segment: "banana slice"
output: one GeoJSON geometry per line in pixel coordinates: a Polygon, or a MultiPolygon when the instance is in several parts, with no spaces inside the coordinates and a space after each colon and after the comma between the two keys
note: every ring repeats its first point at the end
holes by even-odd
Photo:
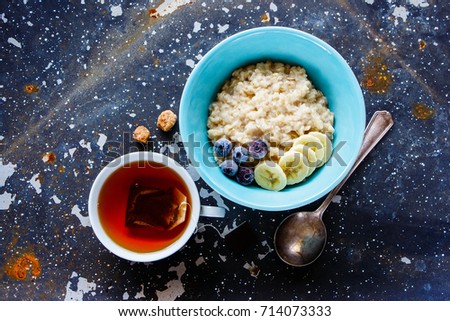
{"type": "Polygon", "coordinates": [[[303,153],[305,161],[305,163],[308,168],[308,172],[306,176],[307,177],[311,175],[314,171],[315,170],[318,163],[318,160],[316,154],[313,149],[306,146],[302,144],[296,144],[289,150],[293,152],[303,153]]]}
{"type": "Polygon", "coordinates": [[[324,156],[320,163],[319,163],[317,167],[323,166],[329,159],[332,153],[332,143],[331,141],[326,134],[319,132],[310,132],[308,134],[318,138],[324,147],[324,156]]]}
{"type": "MultiPolygon", "coordinates": [[[[325,158],[325,146],[322,144],[320,139],[312,135],[308,134],[304,134],[295,139],[293,143],[293,148],[297,145],[302,145],[306,146],[308,150],[312,150],[315,154],[316,158],[316,163],[314,163],[314,166],[318,168],[319,164],[323,164],[323,162],[325,158]]],[[[308,158],[309,160],[309,155],[308,158]]]]}
{"type": "Polygon", "coordinates": [[[287,184],[287,180],[286,175],[278,164],[271,161],[265,160],[267,161],[260,162],[255,168],[254,172],[255,180],[259,186],[266,189],[274,191],[279,191],[283,189],[287,184]]]}
{"type": "Polygon", "coordinates": [[[307,176],[310,168],[307,166],[307,162],[306,158],[302,152],[298,152],[290,150],[281,157],[278,163],[285,174],[287,179],[287,184],[290,185],[298,183],[304,180],[307,176]]]}

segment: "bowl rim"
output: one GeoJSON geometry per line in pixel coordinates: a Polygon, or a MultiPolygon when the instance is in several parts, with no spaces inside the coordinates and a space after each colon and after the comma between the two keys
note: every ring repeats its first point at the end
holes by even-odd
{"type": "MultiPolygon", "coordinates": [[[[290,27],[280,26],[265,26],[247,29],[236,33],[220,41],[211,48],[194,67],[187,79],[182,94],[179,106],[179,120],[184,119],[188,112],[186,93],[191,91],[192,81],[200,70],[207,64],[210,56],[214,56],[220,49],[229,43],[235,41],[240,38],[255,34],[271,32],[280,32],[302,37],[318,45],[333,55],[348,72],[352,82],[356,83],[358,89],[356,99],[365,110],[358,121],[362,124],[360,137],[356,138],[355,143],[358,147],[358,151],[352,155],[344,170],[337,176],[333,180],[327,187],[307,198],[287,204],[262,205],[245,198],[244,195],[240,196],[235,195],[224,189],[219,184],[215,184],[213,180],[205,172],[201,166],[195,168],[200,176],[207,184],[221,195],[239,205],[245,206],[254,209],[266,211],[280,211],[289,210],[305,206],[319,199],[327,194],[341,182],[347,175],[350,171],[358,156],[363,139],[366,120],[366,109],[364,99],[360,85],[353,71],[347,62],[337,50],[323,40],[307,32],[290,27]]],[[[187,147],[184,139],[191,134],[186,132],[184,124],[181,120],[179,123],[180,133],[183,144],[187,147]]],[[[185,148],[189,161],[194,159],[194,152],[190,152],[190,148],[185,148]]]]}
{"type": "Polygon", "coordinates": [[[103,168],[96,177],[90,189],[88,204],[88,216],[95,235],[105,248],[117,256],[130,261],[139,262],[151,262],[163,259],[173,254],[182,248],[194,233],[199,219],[200,207],[200,198],[195,184],[192,178],[185,168],[173,159],[165,155],[156,152],[146,151],[140,151],[122,155],[116,158],[103,168]],[[165,248],[160,250],[149,252],[136,252],[123,247],[114,241],[108,234],[101,224],[98,212],[98,200],[101,189],[105,182],[119,167],[137,161],[151,161],[165,165],[173,170],[181,177],[191,193],[192,208],[190,221],[188,225],[182,233],[179,238],[165,248]]]}

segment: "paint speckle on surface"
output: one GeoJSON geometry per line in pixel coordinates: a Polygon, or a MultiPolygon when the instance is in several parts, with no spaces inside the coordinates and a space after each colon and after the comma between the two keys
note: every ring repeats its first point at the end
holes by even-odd
{"type": "Polygon", "coordinates": [[[7,179],[13,175],[17,167],[17,165],[10,162],[6,163],[8,164],[3,164],[3,161],[0,156],[0,187],[4,186],[6,182],[7,179]]]}
{"type": "Polygon", "coordinates": [[[196,33],[198,33],[201,29],[202,24],[199,22],[195,21],[194,24],[193,32],[196,33]]]}
{"type": "Polygon", "coordinates": [[[395,18],[394,24],[396,27],[399,23],[399,19],[403,19],[401,20],[406,23],[409,12],[404,6],[396,6],[393,11],[392,14],[395,18]]]}
{"type": "Polygon", "coordinates": [[[1,193],[0,196],[0,210],[8,210],[9,208],[13,203],[16,197],[16,194],[12,194],[5,191],[6,192],[1,193]]]}
{"type": "Polygon", "coordinates": [[[212,197],[216,200],[216,204],[217,206],[225,208],[227,210],[229,210],[228,206],[225,204],[220,194],[214,190],[210,192],[206,189],[202,187],[199,194],[201,198],[205,198],[212,197]]]}
{"type": "Polygon", "coordinates": [[[55,195],[54,194],[51,198],[55,204],[59,204],[61,203],[61,199],[60,199],[55,195]]]}
{"type": "Polygon", "coordinates": [[[113,17],[117,17],[122,15],[123,13],[123,11],[121,5],[119,4],[120,5],[115,5],[111,6],[111,14],[113,17]]]}
{"type": "Polygon", "coordinates": [[[79,141],[79,145],[83,148],[87,149],[90,153],[92,151],[91,144],[92,143],[85,141],[87,140],[83,139],[79,141]]]}
{"type": "Polygon", "coordinates": [[[192,59],[187,59],[186,61],[186,65],[193,69],[195,66],[195,61],[192,59]]]}
{"type": "Polygon", "coordinates": [[[204,257],[200,256],[195,262],[196,266],[198,266],[205,263],[205,261],[204,257]]]}
{"type": "Polygon", "coordinates": [[[13,37],[9,37],[7,40],[7,42],[13,45],[18,48],[22,48],[22,44],[14,38],[13,37]]]}
{"type": "Polygon", "coordinates": [[[411,260],[410,259],[406,257],[402,257],[400,261],[403,263],[408,264],[408,265],[411,264],[411,260]]]}
{"type": "Polygon", "coordinates": [[[183,276],[186,271],[185,263],[181,262],[178,266],[176,266],[169,268],[169,272],[176,271],[177,275],[177,278],[166,283],[166,289],[161,291],[157,290],[156,293],[159,301],[172,301],[176,299],[183,294],[185,290],[181,281],[181,277],[183,276]]]}
{"type": "Polygon", "coordinates": [[[342,197],[341,195],[336,195],[332,198],[332,202],[338,204],[340,204],[342,197]]]}
{"type": "Polygon", "coordinates": [[[81,210],[78,205],[74,205],[71,210],[71,214],[76,216],[79,220],[82,226],[85,227],[90,227],[91,225],[89,218],[89,216],[84,216],[81,214],[81,210]]]}
{"type": "Polygon", "coordinates": [[[274,12],[277,12],[278,10],[278,8],[276,4],[272,2],[271,2],[269,6],[270,10],[274,12]]]}
{"type": "Polygon", "coordinates": [[[33,187],[37,194],[39,194],[42,192],[41,185],[42,177],[40,173],[35,173],[28,182],[33,187]]]}
{"type": "Polygon", "coordinates": [[[430,4],[426,1],[428,0],[408,0],[409,3],[417,7],[428,7],[429,5],[430,4]]]}
{"type": "Polygon", "coordinates": [[[199,180],[200,180],[200,176],[198,172],[195,167],[191,164],[188,164],[188,166],[186,168],[187,171],[190,175],[194,181],[195,182],[199,180]]]}
{"type": "Polygon", "coordinates": [[[103,148],[107,140],[107,136],[104,134],[100,133],[99,136],[98,140],[97,141],[97,145],[99,146],[100,150],[103,150],[103,148]]]}
{"type": "Polygon", "coordinates": [[[134,299],[141,299],[146,297],[144,293],[144,286],[145,285],[141,284],[141,291],[136,293],[136,296],[135,294],[134,299]]]}
{"type": "Polygon", "coordinates": [[[229,24],[221,25],[219,23],[218,28],[218,33],[222,33],[226,32],[229,28],[229,24]]]}
{"type": "Polygon", "coordinates": [[[95,296],[95,291],[97,287],[96,282],[89,282],[86,278],[79,276],[76,272],[72,272],[69,280],[66,286],[65,301],[83,301],[85,296],[88,295],[95,296]]]}
{"type": "Polygon", "coordinates": [[[243,267],[249,271],[251,277],[257,278],[259,276],[260,272],[260,269],[252,260],[251,263],[246,262],[243,267]]]}

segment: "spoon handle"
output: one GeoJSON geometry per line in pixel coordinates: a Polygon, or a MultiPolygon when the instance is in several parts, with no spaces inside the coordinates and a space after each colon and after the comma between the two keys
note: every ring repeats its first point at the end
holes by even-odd
{"type": "Polygon", "coordinates": [[[328,206],[331,202],[333,198],[343,186],[347,180],[372,149],[373,149],[384,136],[387,132],[393,125],[393,119],[391,115],[388,111],[376,111],[369,122],[365,130],[362,145],[356,161],[349,172],[339,184],[332,190],[324,201],[321,205],[316,211],[317,215],[322,217],[323,213],[328,206]]]}

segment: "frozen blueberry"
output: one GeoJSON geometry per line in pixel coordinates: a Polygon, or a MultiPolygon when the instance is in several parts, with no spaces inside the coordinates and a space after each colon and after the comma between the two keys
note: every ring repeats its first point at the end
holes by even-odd
{"type": "Polygon", "coordinates": [[[252,168],[248,167],[239,167],[238,172],[237,170],[236,178],[237,182],[243,185],[249,185],[253,182],[254,178],[254,172],[252,168]]]}
{"type": "Polygon", "coordinates": [[[248,156],[248,149],[242,146],[238,146],[233,149],[233,160],[238,164],[240,164],[248,161],[249,157],[248,156]]]}
{"type": "Polygon", "coordinates": [[[249,155],[254,158],[257,159],[261,159],[265,157],[268,151],[268,147],[266,143],[263,141],[259,139],[252,142],[249,147],[249,155]]]}
{"type": "Polygon", "coordinates": [[[235,175],[237,173],[238,169],[238,165],[231,159],[228,159],[224,161],[220,166],[221,169],[224,174],[231,177],[235,175]]]}
{"type": "Polygon", "coordinates": [[[225,138],[221,138],[215,142],[213,148],[214,154],[218,157],[225,157],[231,152],[232,146],[231,142],[227,139],[225,138]]]}

